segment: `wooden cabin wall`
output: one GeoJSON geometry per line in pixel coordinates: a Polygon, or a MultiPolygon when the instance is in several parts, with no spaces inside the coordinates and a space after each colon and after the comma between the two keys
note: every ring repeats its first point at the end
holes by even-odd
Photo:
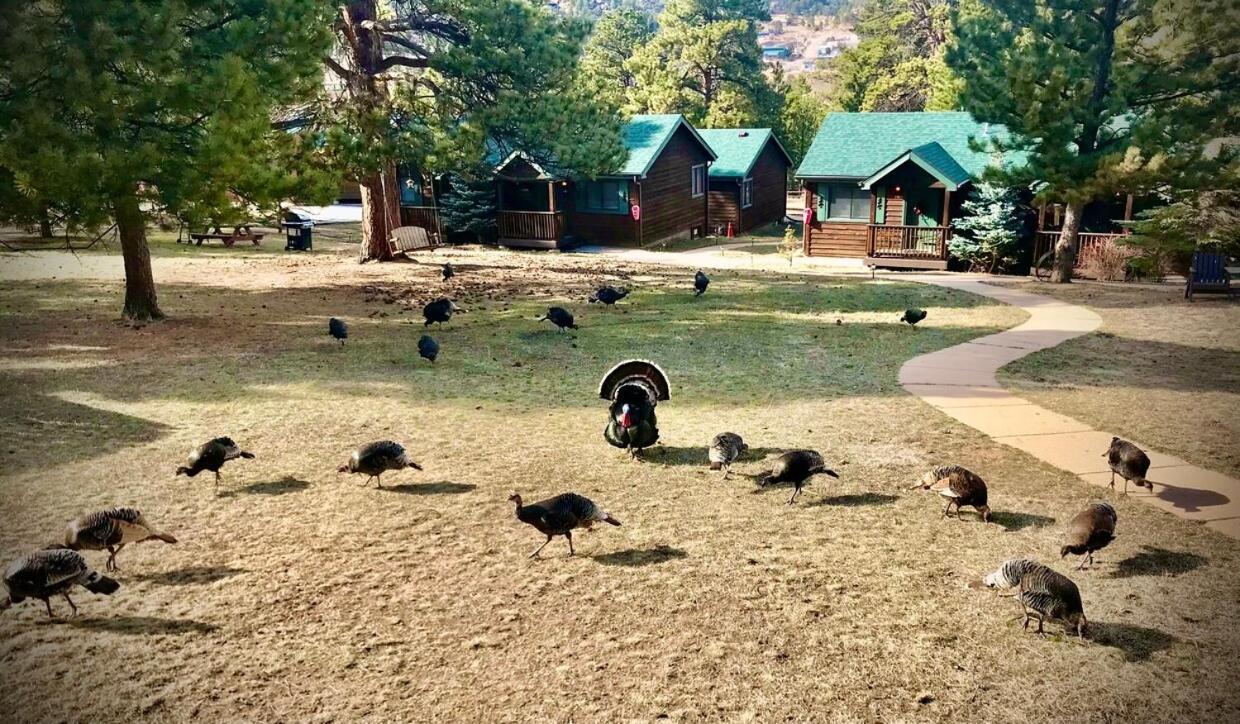
{"type": "MultiPolygon", "coordinates": [[[[566,225],[567,233],[584,239],[587,243],[614,245],[634,245],[638,244],[637,233],[637,223],[629,213],[621,214],[590,213],[578,212],[575,207],[575,189],[571,184],[566,195],[566,225]]],[[[636,184],[629,182],[629,201],[631,206],[638,197],[636,184]]]]}
{"type": "Polygon", "coordinates": [[[748,230],[782,220],[786,214],[788,163],[779,151],[774,141],[769,141],[750,172],[753,180],[753,204],[748,208],[741,210],[744,222],[740,225],[742,230],[748,230]]]}
{"type": "Polygon", "coordinates": [[[679,127],[645,178],[641,180],[642,214],[639,243],[643,245],[674,237],[689,236],[691,229],[707,227],[707,204],[708,192],[697,198],[692,197],[691,166],[707,163],[707,153],[696,141],[687,129],[679,127]]]}
{"type": "Polygon", "coordinates": [[[709,231],[713,233],[717,229],[724,232],[728,223],[733,224],[734,230],[739,233],[743,228],[742,223],[742,211],[739,204],[740,183],[738,179],[728,178],[718,178],[709,180],[708,202],[709,212],[709,231]]]}

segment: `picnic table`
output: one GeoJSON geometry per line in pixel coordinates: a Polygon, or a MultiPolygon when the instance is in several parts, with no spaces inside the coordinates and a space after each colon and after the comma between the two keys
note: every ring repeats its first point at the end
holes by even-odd
{"type": "Polygon", "coordinates": [[[189,235],[190,239],[196,246],[201,246],[204,241],[211,240],[219,240],[227,247],[232,247],[239,241],[250,241],[254,246],[258,245],[265,234],[253,232],[249,224],[233,226],[233,233],[222,232],[220,226],[215,226],[212,231],[197,233],[192,231],[189,235]]]}

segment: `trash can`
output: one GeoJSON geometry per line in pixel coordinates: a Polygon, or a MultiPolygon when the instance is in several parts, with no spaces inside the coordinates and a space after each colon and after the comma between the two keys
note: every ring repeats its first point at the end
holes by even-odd
{"type": "Polygon", "coordinates": [[[313,228],[314,224],[313,220],[303,219],[295,214],[289,213],[281,225],[286,234],[286,245],[285,250],[306,251],[312,250],[313,228]]]}

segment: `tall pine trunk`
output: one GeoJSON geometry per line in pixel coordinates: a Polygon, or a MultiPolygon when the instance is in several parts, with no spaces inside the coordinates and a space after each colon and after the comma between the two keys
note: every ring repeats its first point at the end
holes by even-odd
{"type": "Polygon", "coordinates": [[[1082,212],[1084,204],[1080,202],[1067,202],[1062,229],[1055,246],[1056,256],[1050,279],[1054,283],[1068,283],[1072,280],[1082,212]]]}
{"type": "Polygon", "coordinates": [[[145,218],[139,206],[138,198],[132,190],[114,199],[114,212],[124,260],[126,288],[123,317],[140,323],[164,319],[164,315],[158,307],[148,245],[145,230],[145,218]]]}
{"type": "Polygon", "coordinates": [[[393,258],[390,250],[389,241],[393,229],[399,226],[399,197],[397,191],[394,165],[390,164],[383,172],[375,174],[364,180],[360,185],[362,205],[362,235],[360,261],[375,260],[385,261],[393,258]]]}
{"type": "Polygon", "coordinates": [[[44,209],[39,218],[39,225],[40,237],[44,239],[49,239],[53,237],[53,231],[50,216],[46,208],[44,209]]]}

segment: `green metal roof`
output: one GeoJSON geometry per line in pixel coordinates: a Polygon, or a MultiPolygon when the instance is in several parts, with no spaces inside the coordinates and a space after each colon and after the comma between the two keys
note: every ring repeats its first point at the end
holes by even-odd
{"type": "MultiPolygon", "coordinates": [[[[910,112],[906,113],[831,113],[823,122],[796,175],[802,178],[845,178],[868,179],[905,154],[915,154],[917,158],[959,183],[970,177],[977,178],[985,168],[1000,161],[987,152],[974,151],[969,146],[970,136],[982,142],[987,137],[1007,137],[1007,131],[1002,125],[981,123],[965,112],[910,112]]],[[[1023,155],[1010,154],[1001,161],[1007,166],[1024,162],[1023,155]]]]}
{"type": "Polygon", "coordinates": [[[748,176],[753,166],[769,141],[773,140],[781,153],[790,165],[792,160],[769,128],[734,128],[732,129],[703,129],[698,132],[718,158],[709,170],[709,176],[715,178],[744,178],[748,176]]]}
{"type": "Polygon", "coordinates": [[[621,176],[645,176],[677,130],[683,125],[703,147],[711,158],[715,159],[715,154],[694,128],[687,122],[681,114],[640,114],[632,117],[622,128],[622,138],[624,146],[630,153],[624,165],[612,175],[621,176]]]}
{"type": "Polygon", "coordinates": [[[910,150],[898,156],[882,168],[861,182],[861,188],[869,189],[873,183],[879,180],[906,162],[912,162],[943,183],[945,187],[953,191],[970,181],[971,175],[937,142],[931,142],[910,150]]]}

